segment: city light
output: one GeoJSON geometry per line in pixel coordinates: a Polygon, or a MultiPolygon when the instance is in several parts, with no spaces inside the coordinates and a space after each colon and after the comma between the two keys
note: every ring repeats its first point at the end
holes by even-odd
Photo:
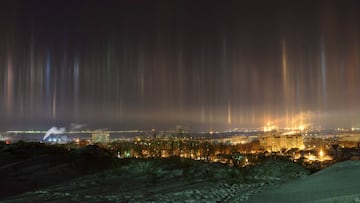
{"type": "Polygon", "coordinates": [[[320,160],[323,160],[324,156],[324,153],[322,149],[319,151],[320,160]]]}
{"type": "Polygon", "coordinates": [[[264,132],[268,132],[273,131],[278,129],[278,126],[277,126],[271,122],[267,122],[266,125],[265,125],[263,130],[264,132]]]}

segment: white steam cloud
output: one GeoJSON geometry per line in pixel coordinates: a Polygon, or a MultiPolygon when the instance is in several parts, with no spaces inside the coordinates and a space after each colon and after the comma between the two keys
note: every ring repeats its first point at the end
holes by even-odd
{"type": "Polygon", "coordinates": [[[66,130],[66,128],[61,128],[53,127],[48,130],[43,138],[43,140],[44,140],[50,136],[51,135],[64,134],[66,130]]]}

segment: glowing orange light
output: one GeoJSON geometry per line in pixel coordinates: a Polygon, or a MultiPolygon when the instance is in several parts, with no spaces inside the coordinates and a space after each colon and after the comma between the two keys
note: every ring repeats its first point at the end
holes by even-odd
{"type": "Polygon", "coordinates": [[[321,149],[319,153],[320,159],[323,159],[324,155],[323,149],[322,151],[321,149]]]}

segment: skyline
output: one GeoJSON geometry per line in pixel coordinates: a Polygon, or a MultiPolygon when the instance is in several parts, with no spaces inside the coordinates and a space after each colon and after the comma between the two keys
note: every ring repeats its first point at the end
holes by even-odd
{"type": "Polygon", "coordinates": [[[230,129],[247,127],[256,128],[274,124],[282,128],[305,126],[330,128],[341,127],[360,127],[360,107],[357,101],[360,97],[360,14],[360,1],[303,1],[299,2],[277,1],[225,1],[131,1],[54,1],[50,2],[38,0],[32,1],[19,0],[1,3],[0,25],[0,82],[0,127],[4,129],[19,127],[40,127],[45,128],[55,125],[59,126],[72,123],[85,123],[90,126],[125,129],[164,128],[174,127],[179,124],[198,130],[230,129]]]}

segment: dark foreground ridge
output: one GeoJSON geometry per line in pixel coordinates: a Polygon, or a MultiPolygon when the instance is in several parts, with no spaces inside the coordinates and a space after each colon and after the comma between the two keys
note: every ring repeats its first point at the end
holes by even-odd
{"type": "Polygon", "coordinates": [[[92,173],[112,167],[115,163],[116,160],[110,153],[103,149],[95,146],[89,146],[85,148],[73,150],[69,150],[62,146],[48,145],[37,143],[20,142],[9,145],[2,143],[0,145],[0,197],[4,198],[5,197],[29,191],[33,191],[44,187],[62,183],[81,176],[92,173]]]}
{"type": "MultiPolygon", "coordinates": [[[[96,146],[88,146],[84,148],[70,150],[62,146],[46,145],[35,143],[26,143],[21,142],[11,145],[1,144],[1,198],[2,202],[42,202],[46,201],[55,202],[197,202],[240,202],[244,201],[263,202],[284,202],[290,202],[285,198],[292,196],[284,189],[285,185],[301,185],[314,178],[321,177],[322,172],[327,175],[328,171],[339,170],[338,174],[342,174],[341,169],[336,169],[329,168],[309,176],[308,171],[301,166],[286,160],[265,160],[257,165],[238,168],[216,163],[210,163],[178,158],[154,159],[118,159],[106,150],[96,146]]],[[[342,177],[334,176],[333,181],[342,177]]],[[[307,195],[305,190],[301,195],[307,195]]]]}

